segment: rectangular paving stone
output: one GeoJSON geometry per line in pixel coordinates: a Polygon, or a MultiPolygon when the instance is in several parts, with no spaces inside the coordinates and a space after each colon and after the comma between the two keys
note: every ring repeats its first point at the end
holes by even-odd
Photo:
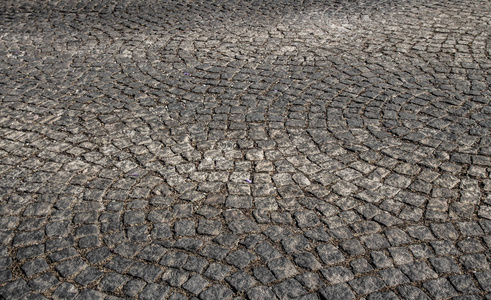
{"type": "Polygon", "coordinates": [[[478,270],[489,270],[490,268],[489,263],[488,263],[485,255],[483,254],[471,254],[467,255],[464,255],[459,257],[459,261],[462,265],[465,270],[477,271],[478,270]]]}
{"type": "Polygon", "coordinates": [[[16,258],[20,260],[28,259],[36,257],[44,253],[45,248],[45,244],[37,244],[39,245],[27,246],[29,247],[19,248],[17,252],[16,258]]]}
{"type": "Polygon", "coordinates": [[[86,290],[82,290],[75,299],[75,300],[92,299],[102,299],[106,296],[105,294],[95,290],[91,289],[84,289],[86,290]]]}
{"type": "Polygon", "coordinates": [[[430,241],[435,239],[431,231],[428,227],[424,226],[409,226],[411,227],[407,227],[408,234],[412,237],[418,240],[425,241],[430,241]]]}
{"type": "Polygon", "coordinates": [[[100,247],[102,248],[97,248],[87,253],[86,258],[91,264],[96,264],[101,262],[105,260],[111,256],[112,252],[106,247],[100,247]]]}
{"type": "Polygon", "coordinates": [[[132,279],[126,283],[122,290],[125,295],[129,297],[136,297],[142,290],[146,285],[146,284],[143,280],[137,279],[132,279]]]}
{"type": "Polygon", "coordinates": [[[416,287],[408,285],[404,286],[399,286],[397,289],[403,298],[407,300],[414,299],[430,300],[430,297],[427,295],[420,289],[416,287]]]}
{"type": "Polygon", "coordinates": [[[101,277],[103,276],[103,272],[97,269],[92,267],[88,267],[75,277],[74,281],[84,286],[86,286],[91,283],[97,280],[101,277]]]}
{"type": "Polygon", "coordinates": [[[127,282],[129,281],[129,277],[116,273],[109,273],[102,278],[98,285],[98,286],[102,291],[107,292],[114,292],[121,287],[127,282]]]}
{"type": "Polygon", "coordinates": [[[251,276],[245,272],[243,271],[239,271],[224,279],[237,291],[242,291],[250,289],[252,287],[257,284],[257,281],[251,276]]]}
{"type": "Polygon", "coordinates": [[[350,262],[350,265],[353,271],[356,275],[366,273],[373,271],[373,268],[368,262],[365,258],[358,258],[360,259],[355,259],[350,262]]]}
{"type": "Polygon", "coordinates": [[[444,240],[440,241],[435,241],[430,243],[430,244],[434,250],[436,255],[445,255],[443,256],[452,255],[454,256],[460,254],[460,252],[456,247],[454,243],[448,240],[444,240]]]}
{"type": "Polygon", "coordinates": [[[242,269],[246,267],[253,259],[257,257],[250,253],[242,250],[237,250],[239,251],[232,252],[228,255],[226,259],[228,263],[235,266],[240,269],[242,269]]]}
{"type": "Polygon", "coordinates": [[[411,245],[408,247],[411,251],[411,252],[416,259],[425,259],[434,256],[434,255],[430,248],[426,243],[424,243],[420,244],[411,245]]]}
{"type": "Polygon", "coordinates": [[[160,240],[163,239],[168,239],[172,238],[172,231],[169,225],[170,224],[164,223],[156,223],[158,224],[154,224],[154,226],[151,232],[152,238],[160,240]]]}
{"type": "Polygon", "coordinates": [[[363,236],[361,239],[367,248],[374,250],[383,249],[390,247],[390,245],[386,238],[383,235],[379,234],[372,234],[367,236],[363,236]]]}
{"type": "Polygon", "coordinates": [[[313,271],[315,271],[321,268],[322,266],[320,263],[312,253],[308,252],[301,252],[293,255],[295,263],[300,267],[313,271]]]}
{"type": "Polygon", "coordinates": [[[259,228],[257,224],[251,220],[238,220],[228,223],[229,230],[230,229],[234,234],[238,234],[253,233],[259,231],[259,228]]]}
{"type": "Polygon", "coordinates": [[[172,268],[168,268],[164,273],[162,277],[163,280],[165,281],[170,285],[174,287],[179,287],[188,280],[189,277],[189,273],[185,271],[177,269],[172,268]]]}
{"type": "Polygon", "coordinates": [[[415,262],[415,263],[403,265],[399,266],[399,269],[407,275],[411,280],[412,281],[420,281],[429,279],[433,279],[438,277],[437,273],[430,268],[425,262],[415,262]]]}
{"type": "Polygon", "coordinates": [[[275,276],[273,274],[268,268],[264,267],[255,267],[253,270],[254,276],[263,284],[268,284],[276,280],[275,276]]]}
{"type": "Polygon", "coordinates": [[[146,300],[161,300],[165,299],[169,291],[170,290],[168,286],[163,285],[159,284],[152,283],[145,286],[145,287],[139,295],[139,299],[146,300]]]}
{"type": "Polygon", "coordinates": [[[179,248],[190,251],[196,251],[202,246],[203,242],[201,240],[193,238],[180,238],[175,242],[174,247],[179,248]]]}
{"type": "Polygon", "coordinates": [[[460,269],[453,258],[451,257],[431,257],[433,258],[429,258],[429,260],[435,271],[440,274],[445,273],[459,273],[460,269]]]}
{"type": "Polygon", "coordinates": [[[471,275],[467,274],[463,275],[457,275],[451,276],[448,278],[452,284],[456,289],[458,291],[461,293],[468,294],[475,294],[480,292],[478,288],[477,288],[471,275]]]}
{"type": "Polygon", "coordinates": [[[6,299],[20,299],[22,296],[31,291],[30,287],[29,287],[23,279],[19,279],[12,282],[10,282],[6,285],[0,288],[0,296],[4,297],[6,299]]]}
{"type": "Polygon", "coordinates": [[[219,281],[223,280],[232,270],[232,268],[226,265],[225,265],[218,263],[211,263],[203,275],[214,280],[219,281]]]}
{"type": "Polygon", "coordinates": [[[278,299],[275,295],[271,288],[264,286],[259,286],[248,290],[247,293],[248,298],[252,300],[269,299],[278,299]]]}
{"type": "Polygon", "coordinates": [[[285,251],[290,254],[293,253],[305,250],[306,249],[310,248],[310,244],[308,240],[302,235],[294,235],[296,236],[292,236],[284,237],[282,240],[282,245],[285,251]]]}
{"type": "Polygon", "coordinates": [[[387,268],[389,269],[384,269],[380,271],[378,273],[387,285],[392,287],[393,286],[397,286],[402,284],[407,283],[410,281],[408,277],[402,273],[399,269],[395,268],[387,268]]]}
{"type": "Polygon", "coordinates": [[[321,278],[317,273],[311,272],[306,272],[308,273],[303,273],[296,276],[295,277],[296,280],[300,282],[303,286],[309,290],[315,290],[315,291],[324,286],[325,286],[325,284],[321,278]]]}
{"type": "Polygon", "coordinates": [[[330,284],[337,284],[341,283],[346,282],[353,279],[354,277],[353,273],[348,269],[346,267],[340,266],[335,266],[337,267],[326,268],[322,269],[321,272],[325,278],[329,281],[330,284]]]}
{"type": "Polygon", "coordinates": [[[78,257],[61,263],[55,267],[62,277],[66,278],[71,276],[85,269],[88,265],[79,257],[78,257]]]}
{"type": "Polygon", "coordinates": [[[195,234],[195,222],[191,220],[180,220],[175,222],[174,227],[175,234],[178,236],[194,236],[195,234]]]}
{"type": "Polygon", "coordinates": [[[79,290],[72,284],[67,282],[64,282],[56,289],[52,295],[53,299],[73,299],[79,294],[79,290]]]}
{"type": "Polygon", "coordinates": [[[50,273],[46,273],[28,282],[29,287],[36,291],[43,292],[53,287],[56,287],[61,282],[52,274],[50,273]]]}
{"type": "Polygon", "coordinates": [[[458,295],[458,293],[457,292],[446,278],[441,278],[433,280],[427,281],[423,283],[423,287],[428,291],[433,298],[434,299],[445,299],[458,295]]]}
{"type": "Polygon", "coordinates": [[[476,271],[475,276],[479,284],[483,290],[487,292],[491,292],[491,271],[483,271],[481,272],[477,272],[476,271]]]}
{"type": "Polygon", "coordinates": [[[134,261],[129,259],[118,256],[116,256],[106,264],[105,265],[106,268],[113,270],[119,273],[122,273],[130,267],[134,262],[134,261]]]}
{"type": "Polygon", "coordinates": [[[19,247],[31,245],[36,244],[40,244],[43,240],[45,236],[45,231],[43,230],[36,230],[38,231],[27,232],[23,232],[16,234],[13,240],[13,246],[15,247],[19,247]]]}
{"type": "Polygon", "coordinates": [[[131,258],[135,256],[142,248],[141,246],[133,243],[127,242],[126,242],[119,244],[114,250],[114,252],[122,256],[127,258],[131,258]]]}
{"type": "Polygon", "coordinates": [[[336,285],[328,286],[323,288],[319,291],[321,296],[325,299],[340,300],[350,300],[355,299],[355,296],[353,292],[350,288],[346,283],[342,283],[336,285]]]}
{"type": "Polygon", "coordinates": [[[365,276],[367,277],[362,277],[354,279],[348,282],[351,287],[358,295],[362,295],[372,293],[381,289],[385,287],[386,286],[385,284],[380,278],[372,276],[365,276]]]}
{"type": "Polygon", "coordinates": [[[481,245],[481,243],[478,239],[474,238],[468,238],[463,240],[462,240],[457,243],[457,246],[462,253],[470,254],[471,253],[482,252],[486,249],[481,245]]]}
{"type": "Polygon", "coordinates": [[[272,288],[276,295],[279,299],[285,299],[299,297],[308,293],[302,286],[299,282],[294,279],[288,279],[273,286],[272,287],[272,288]]]}
{"type": "Polygon", "coordinates": [[[201,274],[205,268],[208,264],[208,261],[205,259],[200,257],[190,256],[182,267],[184,269],[189,271],[193,271],[201,274]]]}
{"type": "Polygon", "coordinates": [[[282,258],[275,259],[268,262],[268,267],[274,274],[276,278],[281,279],[292,277],[297,274],[298,274],[298,271],[295,266],[291,261],[286,258],[280,257],[282,258]]]}
{"type": "Polygon", "coordinates": [[[379,251],[375,251],[371,253],[371,257],[372,261],[378,269],[379,268],[385,268],[394,266],[392,260],[383,252],[379,251]]]}
{"type": "Polygon", "coordinates": [[[147,282],[152,283],[156,281],[159,276],[162,272],[162,269],[158,267],[152,265],[148,265],[143,263],[137,262],[135,262],[130,268],[127,273],[135,277],[140,278],[146,281],[147,282]]]}
{"type": "Polygon", "coordinates": [[[196,295],[197,295],[202,291],[208,286],[211,284],[208,281],[198,274],[197,274],[193,276],[192,276],[187,282],[182,285],[183,288],[188,291],[196,295]]]}
{"type": "Polygon", "coordinates": [[[214,244],[210,244],[206,246],[200,251],[200,254],[206,257],[212,258],[216,260],[221,261],[228,254],[229,250],[230,249],[214,244]]]}
{"type": "Polygon", "coordinates": [[[203,300],[210,300],[221,299],[225,300],[232,299],[232,298],[234,294],[230,289],[222,285],[216,284],[210,287],[204,291],[200,294],[200,298],[203,300]]]}
{"type": "Polygon", "coordinates": [[[395,264],[397,265],[401,265],[411,263],[413,262],[413,258],[411,254],[407,248],[401,247],[392,247],[394,248],[389,248],[389,251],[392,257],[395,264]]]}
{"type": "Polygon", "coordinates": [[[316,214],[312,211],[300,211],[295,213],[295,218],[297,222],[297,224],[300,228],[304,228],[313,227],[319,224],[319,220],[316,214]]]}
{"type": "Polygon", "coordinates": [[[146,247],[136,256],[147,261],[154,262],[156,262],[160,260],[160,259],[166,251],[165,248],[159,245],[155,244],[146,247]]]}
{"type": "Polygon", "coordinates": [[[255,251],[258,255],[263,261],[267,262],[273,259],[275,259],[281,257],[280,253],[269,243],[267,242],[262,242],[256,246],[255,251]]]}
{"type": "Polygon", "coordinates": [[[330,244],[327,244],[319,246],[316,249],[319,255],[322,260],[326,265],[330,265],[339,263],[345,260],[344,256],[337,248],[330,244]]]}
{"type": "Polygon", "coordinates": [[[221,230],[222,224],[220,221],[216,220],[210,220],[200,219],[198,224],[197,231],[200,234],[212,235],[216,236],[216,235],[220,234],[221,230]]]}
{"type": "Polygon", "coordinates": [[[26,275],[27,277],[31,277],[44,271],[48,269],[49,265],[48,264],[44,258],[40,258],[38,259],[32,260],[27,262],[23,264],[22,269],[26,275]]]}

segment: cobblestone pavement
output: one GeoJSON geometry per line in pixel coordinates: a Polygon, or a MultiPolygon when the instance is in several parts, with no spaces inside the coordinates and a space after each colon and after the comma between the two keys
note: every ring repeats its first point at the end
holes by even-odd
{"type": "Polygon", "coordinates": [[[9,299],[309,299],[491,299],[491,2],[487,0],[306,1],[286,0],[271,1],[41,0],[0,1],[0,204],[0,296],[9,299]]]}

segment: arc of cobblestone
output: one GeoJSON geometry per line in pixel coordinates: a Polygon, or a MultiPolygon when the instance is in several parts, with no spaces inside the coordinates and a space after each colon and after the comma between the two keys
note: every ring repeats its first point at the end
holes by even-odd
{"type": "Polygon", "coordinates": [[[128,1],[5,1],[0,4],[1,89],[0,132],[1,257],[0,295],[6,299],[59,298],[226,299],[341,299],[489,297],[489,252],[491,224],[490,71],[490,5],[488,1],[331,2],[313,1],[128,1]]]}

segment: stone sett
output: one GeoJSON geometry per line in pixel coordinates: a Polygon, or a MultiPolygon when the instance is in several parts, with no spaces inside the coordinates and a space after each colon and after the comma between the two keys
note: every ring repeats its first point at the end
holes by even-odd
{"type": "Polygon", "coordinates": [[[486,0],[440,1],[305,1],[283,0],[253,2],[216,0],[165,1],[103,0],[48,1],[7,0],[0,3],[0,177],[0,298],[10,299],[305,299],[482,299],[490,296],[491,196],[491,94],[489,32],[491,4],[486,0]]]}

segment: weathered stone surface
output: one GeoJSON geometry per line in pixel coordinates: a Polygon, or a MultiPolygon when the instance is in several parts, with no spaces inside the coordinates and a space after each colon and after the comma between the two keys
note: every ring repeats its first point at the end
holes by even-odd
{"type": "Polygon", "coordinates": [[[0,0],[0,279],[0,298],[11,299],[212,299],[394,299],[432,299],[489,297],[491,210],[491,94],[489,32],[491,4],[486,0],[305,1],[283,0],[250,1],[200,0],[178,1],[94,0],[52,1],[0,0]]]}

